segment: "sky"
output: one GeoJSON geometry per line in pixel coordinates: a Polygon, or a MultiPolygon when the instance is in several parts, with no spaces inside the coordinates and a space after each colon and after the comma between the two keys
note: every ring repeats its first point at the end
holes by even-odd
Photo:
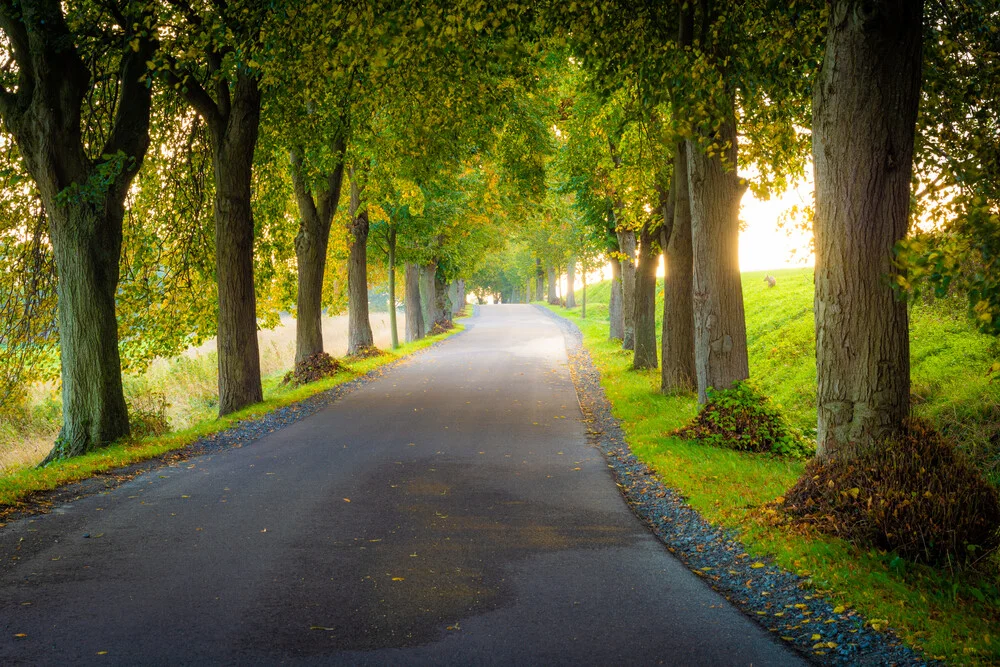
{"type": "Polygon", "coordinates": [[[746,224],[746,229],[741,233],[739,243],[739,256],[741,272],[771,269],[811,267],[815,262],[808,246],[811,234],[798,229],[779,229],[777,223],[780,216],[793,206],[802,207],[810,203],[812,183],[807,181],[796,188],[790,188],[779,197],[766,201],[757,200],[750,191],[742,199],[741,218],[746,224]]]}

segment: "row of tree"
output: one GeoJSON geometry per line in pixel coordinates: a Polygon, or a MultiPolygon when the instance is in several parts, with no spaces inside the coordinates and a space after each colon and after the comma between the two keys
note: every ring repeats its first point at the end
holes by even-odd
{"type": "Polygon", "coordinates": [[[928,282],[940,297],[958,285],[970,298],[970,310],[985,331],[997,331],[997,283],[993,269],[1000,230],[996,184],[1000,168],[994,72],[1000,63],[1000,12],[986,3],[929,0],[917,2],[831,0],[827,3],[674,3],[670,10],[638,3],[614,3],[618,11],[593,12],[589,3],[579,3],[565,34],[574,58],[561,93],[557,190],[573,198],[577,228],[552,248],[553,231],[513,254],[522,268],[508,273],[523,284],[533,261],[552,267],[585,247],[606,253],[613,268],[610,335],[632,351],[634,368],[656,368],[655,271],[661,253],[666,263],[660,356],[662,392],[696,391],[702,403],[710,387],[725,388],[750,375],[737,249],[740,200],[747,189],[764,198],[803,178],[811,162],[816,198],[804,221],[814,231],[819,456],[832,455],[850,444],[880,439],[896,432],[910,412],[909,346],[906,298],[928,282]]]}
{"type": "Polygon", "coordinates": [[[611,334],[633,351],[635,368],[661,367],[664,392],[727,386],[749,375],[737,249],[740,201],[747,188],[764,197],[801,178],[811,161],[815,178],[816,311],[820,453],[891,433],[908,413],[909,387],[906,309],[898,293],[927,281],[943,294],[953,283],[964,287],[984,328],[999,326],[1000,288],[989,272],[997,245],[997,106],[989,104],[997,65],[997,10],[984,0],[831,0],[825,4],[763,1],[652,4],[627,0],[487,4],[481,0],[327,3],[238,0],[1,0],[0,116],[3,121],[0,336],[6,390],[57,371],[62,379],[64,425],[51,457],[83,453],[129,433],[121,373],[214,334],[218,337],[220,413],[232,412],[262,399],[256,327],[273,324],[282,308],[297,313],[297,358],[322,350],[320,318],[324,308],[348,307],[351,352],[372,345],[367,300],[369,275],[385,270],[393,313],[400,265],[411,338],[448,315],[447,286],[461,277],[508,300],[557,297],[554,285],[568,267],[566,299],[573,299],[576,265],[586,270],[606,254],[614,272],[611,334]],[[952,222],[950,227],[916,243],[904,241],[914,209],[952,222]],[[667,266],[661,350],[655,338],[655,269],[661,252],[667,266]]]}

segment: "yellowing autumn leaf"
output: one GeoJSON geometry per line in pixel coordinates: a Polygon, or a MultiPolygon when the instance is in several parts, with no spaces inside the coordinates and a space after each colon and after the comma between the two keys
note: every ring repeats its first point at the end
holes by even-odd
{"type": "Polygon", "coordinates": [[[753,569],[759,569],[765,567],[765,565],[761,562],[756,562],[751,565],[752,570],[753,569]]]}

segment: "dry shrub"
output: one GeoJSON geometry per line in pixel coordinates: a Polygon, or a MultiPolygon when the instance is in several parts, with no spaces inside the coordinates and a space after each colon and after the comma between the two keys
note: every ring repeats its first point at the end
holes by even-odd
{"type": "Polygon", "coordinates": [[[164,393],[155,391],[142,393],[128,398],[127,403],[131,435],[136,438],[153,437],[166,434],[171,431],[170,422],[167,416],[167,411],[170,406],[164,393]]]}
{"type": "Polygon", "coordinates": [[[349,359],[355,361],[382,356],[384,355],[384,352],[375,346],[361,346],[354,353],[344,358],[349,359]]]}
{"type": "Polygon", "coordinates": [[[953,444],[940,435],[926,421],[908,420],[900,435],[872,444],[852,447],[828,458],[815,460],[807,466],[805,474],[788,493],[783,507],[795,520],[815,525],[821,530],[841,537],[863,548],[875,547],[896,553],[905,559],[937,565],[965,563],[997,548],[1000,513],[997,491],[953,444]]]}
{"type": "Polygon", "coordinates": [[[435,322],[428,334],[430,336],[441,334],[453,329],[455,325],[452,321],[446,321],[440,320],[435,322]]]}
{"type": "Polygon", "coordinates": [[[332,376],[347,368],[326,352],[318,352],[295,364],[295,368],[284,376],[282,384],[297,386],[317,381],[324,378],[332,376]]]}
{"type": "Polygon", "coordinates": [[[735,382],[731,389],[721,390],[708,389],[708,400],[693,421],[673,433],[678,436],[691,439],[696,439],[704,444],[738,450],[802,458],[812,456],[815,451],[814,445],[799,432],[790,426],[770,399],[745,382],[735,382]]]}

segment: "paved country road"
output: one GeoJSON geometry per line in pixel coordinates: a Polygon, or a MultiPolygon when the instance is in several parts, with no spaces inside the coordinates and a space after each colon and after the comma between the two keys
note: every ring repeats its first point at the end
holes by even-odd
{"type": "Polygon", "coordinates": [[[400,365],[321,412],[248,445],[160,467],[114,489],[55,508],[50,514],[16,521],[0,531],[0,664],[456,664],[761,665],[796,664],[800,661],[678,563],[628,510],[599,452],[589,444],[569,373],[563,336],[555,321],[529,306],[482,307],[465,332],[400,365]]]}

